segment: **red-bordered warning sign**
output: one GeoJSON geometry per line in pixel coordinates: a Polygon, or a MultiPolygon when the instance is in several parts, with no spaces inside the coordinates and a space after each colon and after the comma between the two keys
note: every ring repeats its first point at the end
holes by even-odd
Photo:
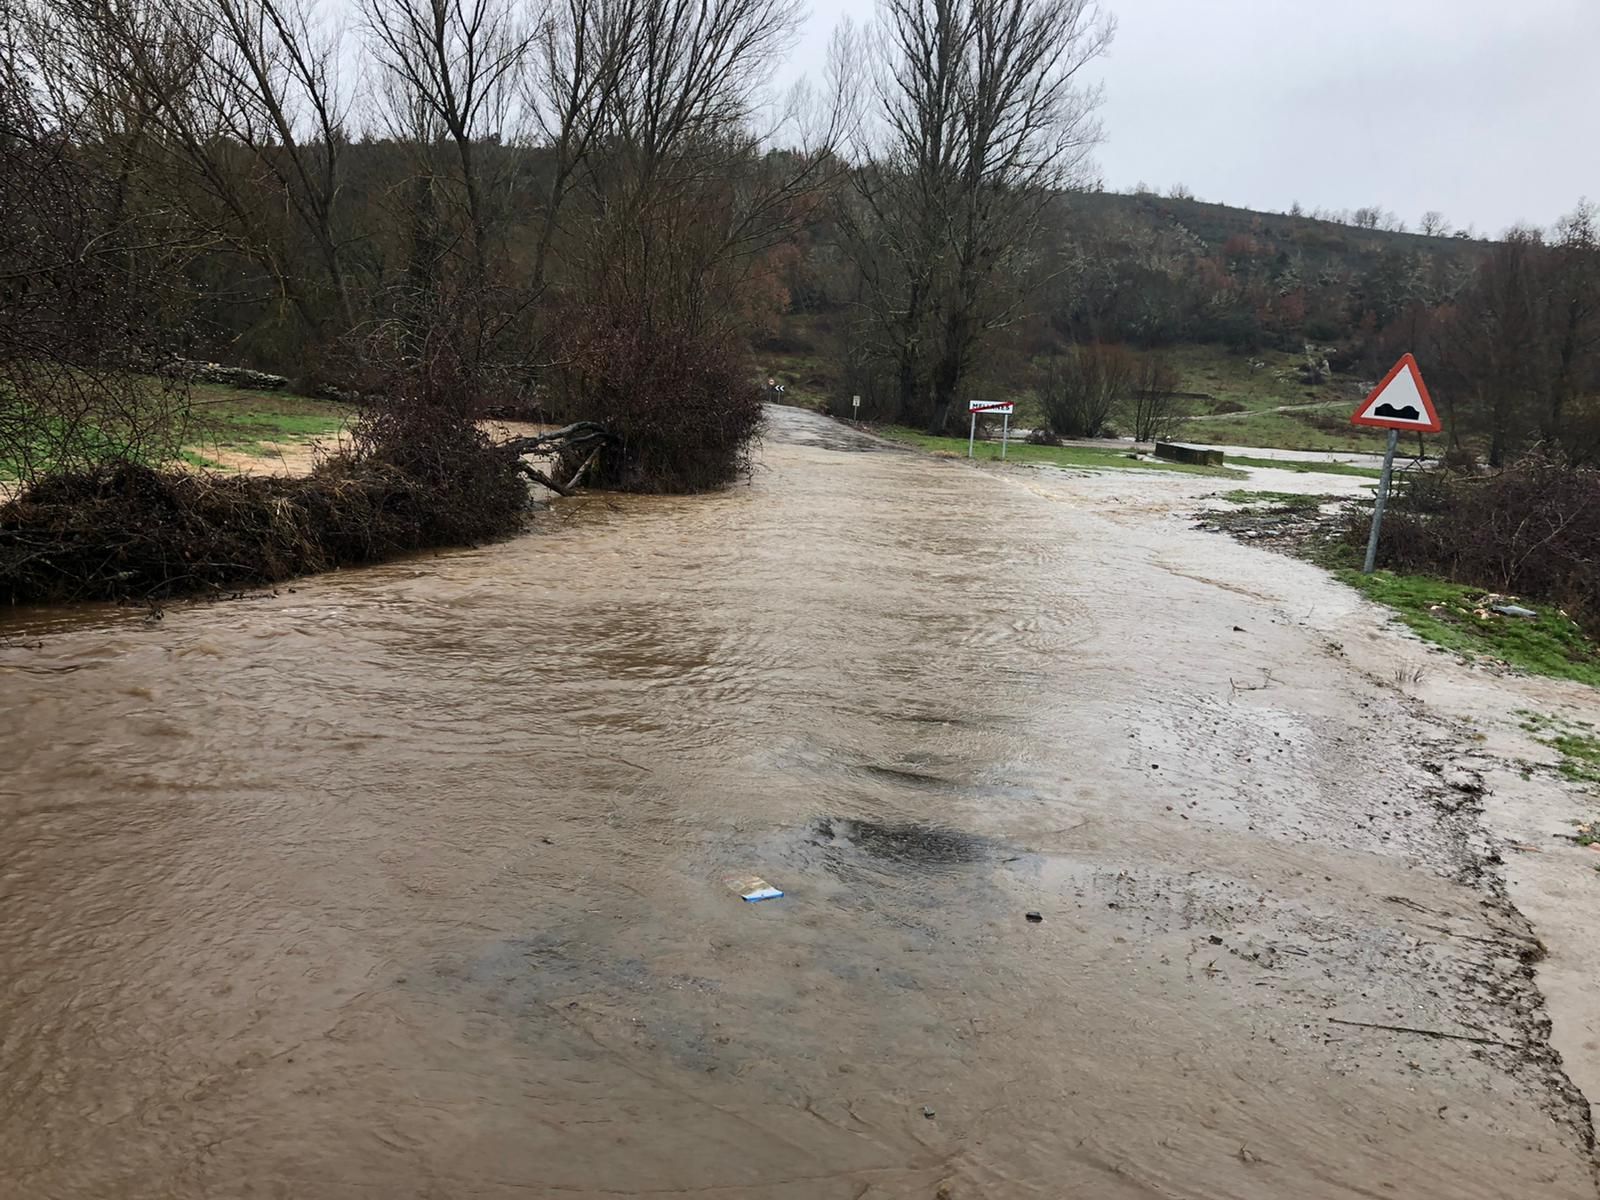
{"type": "Polygon", "coordinates": [[[1353,424],[1406,431],[1440,432],[1442,425],[1413,354],[1406,353],[1351,417],[1353,424]]]}

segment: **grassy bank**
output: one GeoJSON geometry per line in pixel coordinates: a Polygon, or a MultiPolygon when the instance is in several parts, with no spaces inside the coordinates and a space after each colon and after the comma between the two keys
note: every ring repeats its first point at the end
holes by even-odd
{"type": "Polygon", "coordinates": [[[1339,566],[1334,574],[1366,596],[1392,609],[1400,621],[1426,641],[1467,657],[1492,659],[1529,672],[1600,687],[1600,647],[1556,607],[1488,593],[1483,589],[1416,575],[1399,575],[1383,570],[1368,576],[1349,566],[1339,566]],[[1492,611],[1493,604],[1514,603],[1537,612],[1534,618],[1510,616],[1492,611]]]}
{"type": "MultiPolygon", "coordinates": [[[[189,398],[189,428],[176,460],[191,467],[216,470],[231,469],[225,459],[238,456],[267,457],[276,454],[281,447],[334,439],[353,417],[347,406],[280,391],[254,391],[203,383],[192,386],[189,398]]],[[[98,448],[106,459],[119,458],[127,439],[95,427],[78,435],[82,448],[92,456],[98,448]]],[[[149,467],[165,466],[173,450],[170,446],[133,456],[133,460],[149,467]]],[[[19,465],[0,455],[0,480],[16,479],[21,473],[19,465]]],[[[39,449],[33,455],[35,469],[46,451],[39,449]]]]}
{"type": "Polygon", "coordinates": [[[1223,347],[1209,344],[1184,344],[1164,352],[1164,356],[1178,376],[1180,390],[1205,397],[1189,401],[1197,417],[1217,412],[1252,412],[1288,405],[1320,403],[1344,403],[1352,394],[1352,384],[1340,379],[1313,385],[1300,382],[1296,371],[1303,364],[1303,356],[1276,351],[1263,351],[1253,355],[1231,353],[1223,347]],[[1265,364],[1257,369],[1252,363],[1265,364]]]}
{"type": "MultiPolygon", "coordinates": [[[[1561,757],[1556,769],[1564,777],[1574,783],[1600,787],[1600,738],[1593,723],[1568,720],[1527,710],[1518,710],[1516,714],[1521,718],[1521,728],[1535,735],[1535,740],[1558,753],[1561,757]]],[[[1600,842],[1592,822],[1587,832],[1579,837],[1580,845],[1600,842]]]]}
{"type": "MultiPolygon", "coordinates": [[[[1013,441],[1006,450],[1007,461],[1053,466],[1071,469],[1128,469],[1172,472],[1226,478],[1243,478],[1243,473],[1228,468],[1206,467],[1160,461],[1136,460],[1125,449],[1069,446],[1039,446],[1013,441]]],[[[877,429],[880,436],[924,450],[966,458],[968,446],[967,438],[931,436],[905,427],[890,426],[877,429]]],[[[977,459],[992,461],[1000,459],[1001,447],[998,442],[978,441],[973,452],[977,459]]]]}
{"type": "Polygon", "coordinates": [[[1326,460],[1304,461],[1294,461],[1238,455],[1226,455],[1226,461],[1229,465],[1290,471],[1299,474],[1326,474],[1377,479],[1381,476],[1381,469],[1326,460]]]}
{"type": "Polygon", "coordinates": [[[1303,409],[1253,412],[1234,417],[1198,417],[1185,421],[1178,434],[1185,440],[1207,444],[1323,452],[1358,452],[1383,453],[1387,435],[1348,424],[1348,415],[1355,405],[1352,401],[1303,409]]]}
{"type": "Polygon", "coordinates": [[[309,442],[332,438],[344,428],[351,415],[346,406],[280,391],[251,391],[209,384],[195,385],[191,396],[193,425],[190,441],[200,457],[207,457],[207,451],[223,451],[260,456],[271,455],[274,445],[309,442]]]}
{"type": "Polygon", "coordinates": [[[1236,489],[1219,495],[1220,499],[1233,504],[1245,506],[1265,506],[1273,509],[1310,511],[1317,509],[1328,498],[1321,495],[1259,490],[1236,489]]]}

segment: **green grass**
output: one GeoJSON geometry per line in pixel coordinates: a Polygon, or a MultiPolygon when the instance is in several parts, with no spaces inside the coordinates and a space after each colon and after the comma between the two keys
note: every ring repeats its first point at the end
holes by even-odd
{"type": "MultiPolygon", "coordinates": [[[[1006,460],[1022,463],[1049,465],[1068,468],[1154,470],[1226,478],[1243,478],[1242,473],[1223,467],[1206,467],[1167,462],[1137,461],[1129,457],[1126,450],[1109,448],[1037,446],[1013,441],[1007,451],[1006,460]]],[[[882,436],[929,451],[943,451],[963,457],[967,455],[967,439],[963,437],[943,437],[928,435],[905,427],[889,426],[879,430],[882,436]]],[[[982,460],[999,460],[1001,447],[998,442],[978,441],[975,446],[975,456],[982,460]]]]}
{"type": "MultiPolygon", "coordinates": [[[[193,466],[215,469],[224,467],[206,451],[230,450],[264,457],[275,453],[267,443],[307,442],[336,435],[351,417],[347,409],[335,404],[288,393],[241,390],[213,384],[196,384],[191,391],[191,425],[187,447],[178,452],[178,460],[193,466]]],[[[122,454],[123,442],[112,430],[104,433],[91,429],[80,437],[80,451],[91,456],[101,450],[108,458],[122,454]]],[[[0,479],[14,478],[20,473],[17,464],[0,458],[0,479]]],[[[165,460],[165,453],[145,457],[152,466],[165,460]]],[[[41,438],[39,453],[48,442],[41,438]]]]}
{"type": "Polygon", "coordinates": [[[1253,355],[1230,353],[1226,348],[1212,344],[1185,344],[1162,353],[1179,377],[1181,391],[1204,394],[1210,399],[1186,401],[1200,415],[1210,412],[1213,405],[1240,405],[1244,410],[1253,411],[1295,404],[1356,402],[1348,383],[1340,380],[1312,386],[1300,382],[1295,371],[1304,361],[1303,355],[1266,350],[1253,355]],[[1265,363],[1261,369],[1252,369],[1252,361],[1265,363]]]}
{"type": "Polygon", "coordinates": [[[1220,498],[1230,503],[1249,506],[1262,505],[1287,509],[1313,509],[1319,507],[1327,497],[1306,494],[1237,489],[1221,494],[1220,498]]]}
{"type": "Polygon", "coordinates": [[[1551,607],[1518,601],[1540,613],[1536,619],[1512,617],[1490,612],[1484,603],[1489,595],[1482,589],[1420,576],[1403,576],[1381,570],[1368,577],[1351,568],[1338,568],[1335,575],[1370,598],[1395,610],[1399,619],[1425,640],[1466,656],[1492,658],[1532,673],[1600,686],[1600,648],[1571,620],[1551,607]]]}
{"type": "Polygon", "coordinates": [[[1183,440],[1208,444],[1310,451],[1353,451],[1383,453],[1387,436],[1378,431],[1347,424],[1348,413],[1354,409],[1355,402],[1351,401],[1347,410],[1342,404],[1294,412],[1253,412],[1233,418],[1213,417],[1196,417],[1185,422],[1180,431],[1183,440]]]}
{"type": "MultiPolygon", "coordinates": [[[[165,458],[169,450],[155,449],[146,441],[129,433],[102,425],[85,427],[72,438],[70,452],[75,462],[130,458],[155,466],[165,458]]],[[[28,464],[37,472],[54,462],[53,454],[61,448],[59,434],[48,428],[35,428],[29,431],[35,434],[19,459],[0,455],[0,480],[12,480],[21,478],[28,464]]]]}
{"type": "MultiPolygon", "coordinates": [[[[1521,728],[1535,735],[1537,742],[1557,751],[1562,756],[1556,770],[1571,782],[1589,785],[1600,785],[1600,736],[1596,736],[1594,724],[1588,722],[1571,721],[1526,710],[1517,710],[1517,715],[1523,718],[1521,728]]],[[[1578,838],[1581,845],[1600,841],[1591,828],[1578,838]]]]}
{"type": "Polygon", "coordinates": [[[282,392],[258,392],[204,384],[195,386],[192,395],[195,444],[261,455],[273,453],[264,443],[303,442],[332,436],[340,431],[350,417],[347,409],[333,403],[282,392]]]}
{"type": "Polygon", "coordinates": [[[1225,460],[1231,465],[1284,470],[1304,474],[1327,474],[1378,479],[1381,474],[1381,469],[1325,460],[1315,461],[1294,461],[1235,455],[1228,455],[1225,460]]]}
{"type": "Polygon", "coordinates": [[[191,449],[182,449],[179,456],[181,460],[188,465],[207,470],[227,470],[226,465],[208,457],[191,449]]]}
{"type": "Polygon", "coordinates": [[[768,375],[775,377],[785,388],[785,402],[816,411],[824,411],[829,399],[840,390],[836,382],[836,368],[817,353],[766,353],[758,355],[762,384],[768,375]]]}

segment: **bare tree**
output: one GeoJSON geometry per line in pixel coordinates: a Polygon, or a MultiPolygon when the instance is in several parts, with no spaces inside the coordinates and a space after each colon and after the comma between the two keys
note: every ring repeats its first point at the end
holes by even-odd
{"type": "Polygon", "coordinates": [[[1545,438],[1560,442],[1566,433],[1573,403],[1592,389],[1600,392],[1600,209],[1585,199],[1557,224],[1549,257],[1547,294],[1550,309],[1546,323],[1550,340],[1550,379],[1542,426],[1545,438]]]}
{"type": "Polygon", "coordinates": [[[339,215],[347,99],[338,86],[338,33],[315,18],[309,0],[193,0],[167,5],[138,0],[63,0],[34,6],[34,38],[50,44],[48,77],[59,94],[77,96],[91,109],[92,140],[111,138],[122,154],[124,185],[138,172],[172,206],[180,206],[190,224],[263,266],[312,330],[320,329],[333,315],[347,325],[355,315],[339,215]],[[315,249],[309,274],[294,243],[302,235],[315,249]]]}
{"type": "Polygon", "coordinates": [[[177,455],[190,409],[184,381],[159,373],[170,345],[163,324],[171,289],[199,248],[159,210],[128,199],[119,146],[80,145],[75,138],[91,126],[96,99],[65,87],[57,66],[36,56],[60,49],[31,44],[16,11],[4,11],[0,23],[9,51],[0,55],[0,240],[0,480],[32,483],[48,471],[80,470],[111,462],[157,462],[177,455]]]}
{"type": "MultiPolygon", "coordinates": [[[[357,314],[347,273],[344,240],[338,226],[338,208],[344,186],[342,155],[349,138],[346,128],[348,99],[338,87],[339,32],[315,20],[308,0],[211,0],[211,23],[196,22],[206,63],[208,128],[230,137],[272,175],[316,249],[345,325],[353,324],[357,314]]],[[[193,151],[208,153],[207,142],[192,147],[193,151]]]]}
{"type": "Polygon", "coordinates": [[[531,275],[536,294],[544,289],[551,251],[567,200],[582,177],[582,168],[604,132],[633,56],[639,11],[644,0],[563,0],[548,11],[538,26],[534,45],[535,65],[525,78],[523,101],[548,149],[552,160],[531,275]]]}
{"type": "MultiPolygon", "coordinates": [[[[607,53],[619,64],[616,81],[596,91],[606,96],[592,139],[599,148],[571,160],[571,189],[553,305],[560,331],[562,397],[568,414],[594,420],[619,434],[602,452],[594,470],[599,478],[625,481],[674,475],[691,488],[724,482],[722,466],[696,465],[700,442],[714,446],[745,438],[760,418],[760,397],[749,384],[748,336],[779,304],[778,265],[799,229],[812,220],[844,165],[836,150],[850,119],[847,79],[837,60],[825,95],[793,92],[774,110],[760,105],[761,86],[789,44],[801,15],[796,0],[662,0],[629,8],[607,53]],[[780,138],[755,126],[763,116],[775,120],[795,149],[763,149],[780,138]],[[648,460],[637,448],[645,442],[671,448],[677,465],[648,460]]],[[[566,78],[556,94],[571,98],[574,85],[566,78]]],[[[585,114],[574,139],[588,135],[585,114]]]]}
{"type": "Polygon", "coordinates": [[[1491,252],[1459,303],[1460,314],[1447,339],[1447,369],[1465,403],[1456,406],[1467,420],[1452,420],[1451,436],[1458,441],[1465,429],[1474,428],[1486,434],[1488,463],[1502,467],[1527,440],[1538,425],[1542,375],[1543,321],[1540,300],[1540,265],[1546,248],[1537,230],[1512,230],[1491,252]]]}
{"type": "Polygon", "coordinates": [[[1137,375],[1134,357],[1124,347],[1097,343],[1087,343],[1071,347],[1064,355],[1052,359],[1044,384],[1038,390],[1039,401],[1045,412],[1050,432],[1057,437],[1093,438],[1102,436],[1111,417],[1137,375]]]}
{"type": "Polygon", "coordinates": [[[844,247],[858,267],[871,335],[892,369],[902,414],[937,430],[947,423],[961,386],[989,335],[1011,322],[1039,273],[1032,251],[1042,213],[1082,174],[1088,152],[1100,137],[1093,116],[1099,93],[1078,83],[1081,70],[1108,45],[1114,27],[1092,0],[882,0],[880,28],[871,52],[877,64],[875,120],[869,128],[851,202],[841,216],[844,247]]]}
{"type": "Polygon", "coordinates": [[[1419,230],[1423,235],[1431,237],[1444,237],[1449,235],[1451,231],[1451,226],[1442,213],[1436,210],[1430,210],[1422,215],[1419,230]]]}
{"type": "Polygon", "coordinates": [[[1147,354],[1138,359],[1133,369],[1126,410],[1131,421],[1135,442],[1153,441],[1170,437],[1187,415],[1177,395],[1178,376],[1166,360],[1155,354],[1147,354]]]}
{"type": "Polygon", "coordinates": [[[492,179],[481,160],[487,149],[515,134],[516,110],[533,56],[536,32],[517,0],[362,0],[362,8],[375,59],[389,78],[387,93],[391,129],[404,134],[435,126],[452,148],[455,161],[452,182],[460,189],[468,251],[480,277],[487,271],[492,179]]]}

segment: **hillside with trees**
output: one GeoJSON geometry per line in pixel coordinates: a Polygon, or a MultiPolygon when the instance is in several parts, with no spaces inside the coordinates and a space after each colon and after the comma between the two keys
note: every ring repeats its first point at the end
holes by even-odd
{"type": "MultiPolygon", "coordinates": [[[[1512,230],[1500,241],[1381,228],[1365,210],[1336,220],[1297,213],[1266,213],[1168,196],[1065,190],[1041,210],[1032,233],[1028,298],[990,324],[966,382],[978,394],[1045,395],[1078,346],[1109,346],[1174,363],[1194,417],[1238,410],[1185,370],[1198,346],[1238,359],[1240,372],[1272,366],[1284,378],[1277,402],[1343,404],[1408,349],[1418,354],[1445,412],[1452,441],[1497,462],[1537,441],[1556,442],[1585,460],[1596,455],[1595,403],[1600,367],[1600,274],[1594,209],[1582,203],[1552,231],[1512,230]],[[1343,380],[1347,385],[1333,401],[1324,385],[1343,380]]],[[[836,396],[857,391],[873,419],[918,423],[887,375],[862,361],[871,323],[860,309],[858,271],[830,246],[828,228],[818,227],[784,276],[791,300],[787,317],[759,347],[774,366],[799,355],[801,386],[836,396]]],[[[1227,427],[1201,422],[1208,434],[1227,427]]]]}

